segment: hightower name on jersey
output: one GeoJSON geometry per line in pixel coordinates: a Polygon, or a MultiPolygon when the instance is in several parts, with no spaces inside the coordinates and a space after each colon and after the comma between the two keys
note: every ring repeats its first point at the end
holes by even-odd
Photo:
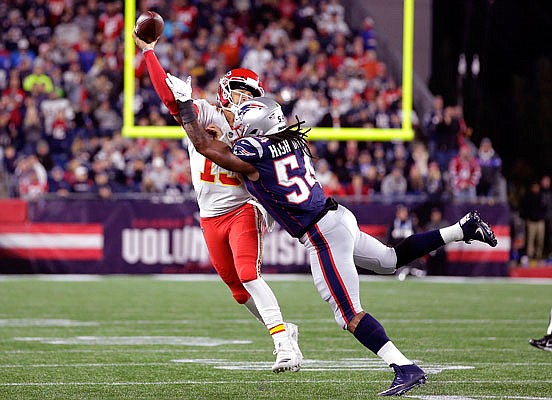
{"type": "MultiPolygon", "coordinates": [[[[290,142],[286,140],[280,142],[269,145],[268,148],[271,152],[272,158],[276,158],[285,154],[293,152],[292,151],[290,144],[290,142]]],[[[296,144],[292,143],[294,150],[298,148],[296,144]]]]}

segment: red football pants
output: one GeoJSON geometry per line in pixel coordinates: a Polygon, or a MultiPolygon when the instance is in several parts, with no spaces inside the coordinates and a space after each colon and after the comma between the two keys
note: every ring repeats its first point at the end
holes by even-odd
{"type": "Polygon", "coordinates": [[[200,222],[209,252],[211,261],[220,277],[229,287],[235,300],[242,305],[251,297],[242,284],[243,283],[259,278],[262,255],[262,241],[261,226],[262,216],[256,207],[248,203],[233,211],[217,217],[201,218],[200,222]]]}

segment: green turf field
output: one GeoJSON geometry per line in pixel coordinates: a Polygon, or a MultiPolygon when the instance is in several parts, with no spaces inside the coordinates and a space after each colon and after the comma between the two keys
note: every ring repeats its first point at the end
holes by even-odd
{"type": "MultiPolygon", "coordinates": [[[[170,281],[157,277],[93,278],[89,281],[47,280],[36,278],[1,277],[0,285],[0,399],[363,399],[376,398],[376,393],[388,387],[393,377],[391,369],[363,347],[348,333],[338,329],[328,306],[320,300],[309,277],[293,281],[269,281],[279,299],[285,318],[300,325],[300,343],[306,359],[300,373],[273,374],[270,369],[274,359],[271,340],[265,329],[249,315],[245,308],[234,303],[227,288],[217,280],[170,281]]],[[[401,350],[429,373],[428,383],[409,392],[407,398],[430,399],[552,399],[552,354],[529,346],[526,339],[544,335],[552,299],[552,282],[545,281],[535,284],[502,281],[432,282],[425,280],[400,281],[389,279],[362,281],[363,306],[383,323],[389,336],[401,350]]]]}

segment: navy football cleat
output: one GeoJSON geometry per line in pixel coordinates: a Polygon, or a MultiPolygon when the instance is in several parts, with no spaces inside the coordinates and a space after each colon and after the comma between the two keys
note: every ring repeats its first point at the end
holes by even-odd
{"type": "Polygon", "coordinates": [[[380,396],[400,396],[417,386],[426,383],[427,377],[424,371],[415,364],[400,366],[391,363],[391,367],[395,370],[395,378],[390,387],[386,390],[377,394],[380,396]]]}
{"type": "Polygon", "coordinates": [[[529,343],[533,346],[546,351],[551,351],[552,353],[552,334],[548,335],[545,335],[543,338],[539,339],[529,339],[529,343]]]}
{"type": "Polygon", "coordinates": [[[492,247],[497,247],[497,239],[489,224],[482,220],[480,214],[476,211],[471,211],[462,218],[459,222],[464,235],[463,239],[467,244],[474,240],[480,241],[488,244],[492,247]]]}

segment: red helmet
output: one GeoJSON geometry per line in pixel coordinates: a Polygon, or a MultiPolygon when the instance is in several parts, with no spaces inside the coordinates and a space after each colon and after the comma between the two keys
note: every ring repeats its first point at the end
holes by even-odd
{"type": "Polygon", "coordinates": [[[232,91],[239,89],[250,91],[253,97],[260,97],[264,95],[264,90],[261,85],[260,79],[258,75],[250,69],[242,68],[238,68],[229,71],[220,79],[217,94],[217,101],[222,108],[229,109],[236,107],[242,102],[251,98],[242,94],[237,104],[232,100],[232,91]]]}

